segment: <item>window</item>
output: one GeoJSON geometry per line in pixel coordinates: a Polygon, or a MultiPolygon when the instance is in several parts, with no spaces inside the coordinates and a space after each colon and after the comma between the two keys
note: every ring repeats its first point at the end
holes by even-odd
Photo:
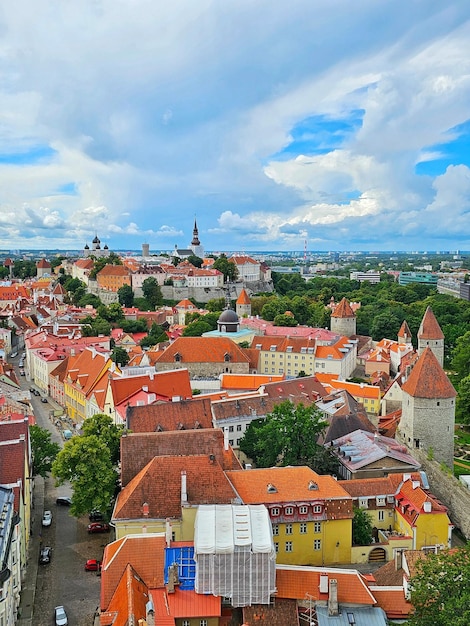
{"type": "Polygon", "coordinates": [[[274,542],[275,551],[276,555],[279,551],[279,544],[278,542],[274,542]]]}
{"type": "Polygon", "coordinates": [[[386,502],[386,500],[385,496],[377,496],[376,501],[377,506],[385,506],[386,502]]]}
{"type": "Polygon", "coordinates": [[[368,508],[368,499],[366,498],[359,498],[359,507],[362,508],[368,508]]]}
{"type": "Polygon", "coordinates": [[[384,521],[385,513],[385,511],[383,510],[379,510],[378,513],[378,521],[384,521]]]}
{"type": "Polygon", "coordinates": [[[243,425],[239,424],[237,426],[237,431],[242,431],[242,426],[243,425]]]}
{"type": "Polygon", "coordinates": [[[285,534],[288,535],[292,535],[293,533],[293,525],[290,523],[289,523],[285,525],[285,534]]]}
{"type": "Polygon", "coordinates": [[[307,524],[305,522],[301,522],[303,523],[300,523],[300,534],[306,534],[307,532],[307,524]]]}
{"type": "Polygon", "coordinates": [[[271,515],[274,516],[279,516],[280,510],[278,507],[273,507],[271,510],[271,515]]]}
{"type": "Polygon", "coordinates": [[[208,626],[208,621],[205,619],[201,619],[200,622],[200,626],[208,626]]]}
{"type": "Polygon", "coordinates": [[[233,432],[234,430],[233,424],[232,426],[229,426],[229,432],[233,432]]]}
{"type": "Polygon", "coordinates": [[[286,541],[285,544],[285,551],[288,552],[293,552],[293,542],[291,541],[286,541]]]}
{"type": "Polygon", "coordinates": [[[320,533],[321,531],[321,522],[315,522],[314,525],[314,532],[316,533],[320,533]]]}
{"type": "Polygon", "coordinates": [[[293,507],[289,506],[285,507],[285,514],[288,515],[293,515],[294,510],[293,507]]]}
{"type": "Polygon", "coordinates": [[[314,505],[313,510],[314,513],[318,513],[317,514],[322,512],[322,508],[321,505],[314,505]]]}
{"type": "Polygon", "coordinates": [[[279,525],[277,524],[273,524],[272,526],[273,536],[278,536],[279,534],[279,525]]]}
{"type": "Polygon", "coordinates": [[[308,512],[308,507],[304,505],[303,505],[299,507],[299,514],[304,515],[306,515],[308,512]]]}
{"type": "Polygon", "coordinates": [[[229,445],[233,446],[234,444],[234,440],[232,439],[229,440],[229,445]]]}
{"type": "Polygon", "coordinates": [[[190,626],[190,621],[185,619],[184,621],[183,619],[182,626],[190,626]]]}
{"type": "Polygon", "coordinates": [[[317,539],[315,541],[314,539],[314,544],[313,546],[315,551],[317,551],[321,550],[321,540],[317,539]]]}

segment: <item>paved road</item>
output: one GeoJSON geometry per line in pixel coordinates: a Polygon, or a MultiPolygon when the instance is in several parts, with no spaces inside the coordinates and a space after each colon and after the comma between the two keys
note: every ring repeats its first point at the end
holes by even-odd
{"type": "MultiPolygon", "coordinates": [[[[30,556],[25,588],[36,585],[32,619],[28,620],[32,626],[50,626],[53,622],[54,607],[62,603],[67,611],[70,626],[92,626],[94,614],[99,603],[100,579],[95,572],[85,572],[84,567],[85,561],[90,558],[101,559],[104,547],[111,538],[111,534],[89,535],[86,529],[88,518],[76,519],[69,514],[69,507],[56,506],[57,495],[71,495],[70,485],[56,487],[53,479],[49,476],[44,482],[44,496],[42,500],[42,489],[38,491],[34,512],[36,517],[35,534],[32,539],[30,556]],[[40,545],[52,547],[52,559],[49,565],[37,565],[40,545]],[[39,522],[45,509],[51,510],[53,518],[51,526],[47,528],[42,527],[39,522]]],[[[50,403],[42,403],[39,397],[32,395],[31,400],[37,424],[51,432],[51,440],[63,445],[62,435],[48,415],[52,407],[50,403]]],[[[26,377],[19,377],[22,388],[29,389],[31,385],[26,377]]]]}

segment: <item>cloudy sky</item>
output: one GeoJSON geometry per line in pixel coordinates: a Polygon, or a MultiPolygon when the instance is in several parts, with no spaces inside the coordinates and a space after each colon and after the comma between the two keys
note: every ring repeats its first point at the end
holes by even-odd
{"type": "Polygon", "coordinates": [[[470,250],[470,3],[466,0],[305,0],[277,2],[270,0],[84,0],[14,0],[0,8],[0,249],[80,248],[97,234],[112,249],[137,249],[146,241],[155,252],[189,245],[196,217],[201,242],[207,251],[304,250],[348,250],[470,250]]]}

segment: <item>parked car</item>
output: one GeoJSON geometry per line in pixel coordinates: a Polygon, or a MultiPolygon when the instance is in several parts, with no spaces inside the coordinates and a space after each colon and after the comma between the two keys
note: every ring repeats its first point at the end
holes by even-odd
{"type": "Polygon", "coordinates": [[[90,523],[87,527],[88,533],[101,533],[108,532],[110,531],[110,527],[107,523],[101,522],[92,522],[94,523],[90,523]]]}
{"type": "Polygon", "coordinates": [[[85,566],[85,571],[99,571],[101,568],[101,561],[94,559],[90,559],[86,561],[85,566]]]}
{"type": "Polygon", "coordinates": [[[32,391],[35,396],[39,396],[40,394],[40,393],[37,389],[33,389],[33,391],[32,391]]]}
{"type": "Polygon", "coordinates": [[[45,510],[43,516],[42,522],[42,526],[47,527],[48,527],[51,525],[52,521],[52,514],[50,510],[45,510]]]}
{"type": "Polygon", "coordinates": [[[51,560],[52,551],[52,547],[47,546],[43,547],[40,551],[39,562],[41,564],[49,564],[51,560]]]}
{"type": "Polygon", "coordinates": [[[101,511],[97,510],[92,510],[89,514],[89,519],[91,522],[98,521],[102,521],[104,518],[103,514],[101,511]]]}
{"type": "Polygon", "coordinates": [[[63,606],[57,606],[54,611],[55,621],[55,625],[58,626],[66,626],[68,625],[68,621],[67,616],[65,610],[63,606]]]}
{"type": "Polygon", "coordinates": [[[56,505],[61,506],[71,506],[71,504],[72,502],[70,497],[66,496],[58,496],[56,500],[56,505]]]}
{"type": "Polygon", "coordinates": [[[11,352],[9,356],[11,357],[9,358],[16,358],[18,354],[17,351],[12,351],[14,352],[11,352]]]}
{"type": "Polygon", "coordinates": [[[25,376],[25,374],[24,370],[20,370],[20,376],[25,376]]]}
{"type": "Polygon", "coordinates": [[[41,397],[41,402],[43,403],[47,403],[48,401],[49,400],[45,397],[41,397]]]}

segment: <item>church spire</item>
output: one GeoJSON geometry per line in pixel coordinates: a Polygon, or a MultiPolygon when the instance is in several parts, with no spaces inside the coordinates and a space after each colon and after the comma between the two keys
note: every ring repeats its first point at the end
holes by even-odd
{"type": "Polygon", "coordinates": [[[200,245],[200,241],[198,235],[198,229],[196,221],[196,217],[195,219],[193,231],[193,238],[191,242],[191,245],[198,246],[200,245]]]}

